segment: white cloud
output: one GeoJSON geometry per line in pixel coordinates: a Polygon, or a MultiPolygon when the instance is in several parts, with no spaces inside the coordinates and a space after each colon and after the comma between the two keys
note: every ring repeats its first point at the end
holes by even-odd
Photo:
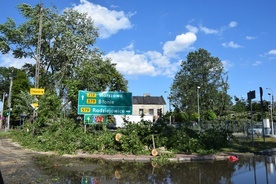
{"type": "Polygon", "coordinates": [[[227,47],[234,48],[241,48],[242,46],[237,44],[232,41],[231,41],[227,43],[222,43],[222,46],[226,47],[227,49],[227,47]]]}
{"type": "Polygon", "coordinates": [[[131,43],[131,44],[123,48],[122,50],[133,50],[134,48],[134,43],[131,43]]]}
{"type": "Polygon", "coordinates": [[[189,32],[196,33],[198,32],[198,28],[191,25],[187,25],[186,28],[187,28],[189,32]]]}
{"type": "Polygon", "coordinates": [[[224,61],[221,61],[223,65],[223,66],[226,71],[233,67],[233,63],[227,60],[222,60],[224,61]]]}
{"type": "Polygon", "coordinates": [[[229,24],[229,28],[230,26],[232,28],[237,26],[237,22],[233,21],[232,20],[229,24]]]}
{"type": "Polygon", "coordinates": [[[217,30],[208,28],[201,25],[200,24],[199,29],[205,33],[206,34],[217,34],[220,32],[217,30]]]}
{"type": "Polygon", "coordinates": [[[92,3],[86,0],[80,0],[80,4],[78,5],[74,5],[74,9],[82,13],[86,13],[94,20],[94,24],[99,30],[99,37],[102,38],[107,38],[111,36],[112,34],[116,34],[119,30],[124,29],[128,29],[132,28],[131,21],[130,23],[129,17],[133,15],[127,15],[122,11],[120,11],[110,10],[105,7],[98,5],[92,3]]]}
{"type": "Polygon", "coordinates": [[[199,30],[205,33],[206,34],[213,34],[220,35],[225,31],[231,28],[233,28],[237,26],[239,24],[235,21],[231,21],[227,26],[221,26],[220,28],[216,29],[211,29],[202,25],[200,25],[197,27],[195,27],[191,25],[187,25],[186,27],[190,32],[197,33],[199,30]]]}
{"type": "Polygon", "coordinates": [[[276,49],[272,50],[271,50],[267,53],[271,55],[276,55],[276,49]]]}
{"type": "Polygon", "coordinates": [[[247,41],[248,40],[252,40],[256,39],[256,37],[250,36],[246,36],[247,41]]]}
{"type": "Polygon", "coordinates": [[[2,67],[12,67],[16,68],[21,69],[23,65],[27,63],[34,64],[35,64],[36,61],[34,59],[26,58],[18,59],[14,58],[12,54],[10,53],[4,55],[2,54],[0,54],[0,62],[1,60],[0,65],[2,67]]]}
{"type": "Polygon", "coordinates": [[[133,47],[132,43],[131,46],[125,47],[129,50],[121,50],[117,52],[113,51],[107,54],[106,57],[110,58],[112,59],[112,63],[116,63],[116,67],[119,72],[125,75],[147,75],[154,76],[161,75],[171,77],[173,77],[178,70],[179,65],[181,64],[178,62],[170,62],[170,58],[169,58],[161,53],[156,51],[149,51],[144,53],[138,54],[137,52],[136,54],[134,50],[130,50],[128,49],[133,47]]]}
{"type": "Polygon", "coordinates": [[[261,64],[263,62],[259,61],[255,61],[255,63],[253,63],[253,66],[257,66],[261,64]]]}
{"type": "Polygon", "coordinates": [[[197,39],[196,35],[194,33],[190,32],[187,32],[189,33],[178,35],[177,35],[174,41],[167,41],[163,46],[164,55],[171,57],[175,57],[176,53],[179,52],[184,51],[190,47],[197,39]]]}

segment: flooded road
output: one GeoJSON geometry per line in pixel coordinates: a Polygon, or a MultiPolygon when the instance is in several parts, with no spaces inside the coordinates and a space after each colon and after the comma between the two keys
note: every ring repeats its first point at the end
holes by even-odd
{"type": "Polygon", "coordinates": [[[28,150],[24,150],[4,140],[0,140],[0,167],[5,183],[71,183],[69,184],[80,183],[90,184],[99,183],[152,183],[180,184],[184,183],[195,184],[212,184],[216,183],[227,184],[242,184],[246,183],[259,184],[272,184],[276,183],[275,156],[266,156],[244,157],[235,162],[231,162],[227,160],[217,161],[186,162],[182,163],[171,163],[160,165],[147,162],[108,161],[106,160],[86,158],[72,158],[55,156],[50,154],[41,154],[28,150]]]}
{"type": "Polygon", "coordinates": [[[263,183],[272,184],[276,183],[275,162],[275,157],[262,157],[242,158],[238,161],[234,163],[227,161],[213,161],[177,163],[171,163],[163,165],[154,165],[150,163],[128,162],[120,162],[92,159],[67,159],[63,158],[58,160],[54,157],[49,157],[46,159],[42,157],[36,159],[36,164],[38,164],[40,168],[47,170],[47,174],[54,176],[62,181],[70,183],[128,183],[154,183],[158,184],[162,183],[175,184],[187,183],[192,184],[212,184],[216,183],[229,184],[242,184],[247,183],[254,184],[265,184],[263,183]],[[51,164],[49,166],[49,160],[51,164]]]}

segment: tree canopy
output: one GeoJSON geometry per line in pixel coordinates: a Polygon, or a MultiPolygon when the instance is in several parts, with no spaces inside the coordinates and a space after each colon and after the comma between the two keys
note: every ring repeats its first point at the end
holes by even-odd
{"type": "Polygon", "coordinates": [[[228,109],[231,103],[231,99],[229,95],[227,95],[227,90],[229,89],[228,78],[227,74],[225,71],[222,63],[218,57],[211,56],[209,52],[203,49],[198,49],[197,51],[191,52],[187,55],[187,61],[182,61],[180,70],[175,76],[173,83],[171,87],[171,100],[175,107],[187,113],[192,118],[197,111],[197,95],[199,95],[200,109],[201,119],[209,120],[210,118],[214,118],[217,116],[223,116],[228,109]]]}
{"type": "MultiPolygon", "coordinates": [[[[97,29],[94,26],[93,21],[88,15],[72,9],[66,9],[60,14],[55,7],[45,8],[39,4],[33,7],[27,4],[19,4],[18,9],[23,17],[27,21],[17,25],[13,19],[8,18],[6,22],[0,25],[0,51],[4,54],[12,53],[15,58],[29,58],[39,62],[39,88],[43,88],[58,96],[58,98],[63,99],[63,103],[72,105],[71,109],[75,109],[78,90],[90,90],[99,91],[103,90],[116,91],[127,91],[127,82],[121,74],[116,69],[109,58],[103,58],[103,52],[94,46],[98,35],[97,29]],[[39,28],[39,20],[42,16],[42,27],[40,57],[37,55],[39,28]]],[[[35,77],[36,65],[26,63],[22,68],[30,79],[34,83],[35,77]]]]}

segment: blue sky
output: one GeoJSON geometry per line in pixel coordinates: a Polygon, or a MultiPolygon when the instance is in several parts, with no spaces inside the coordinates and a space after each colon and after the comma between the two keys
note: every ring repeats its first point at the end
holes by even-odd
{"type": "MultiPolygon", "coordinates": [[[[3,2],[0,8],[0,23],[5,23],[7,16],[19,23],[23,21],[16,8],[17,4],[24,3],[33,5],[42,2],[46,8],[53,4],[57,6],[60,13],[66,8],[73,8],[81,12],[86,12],[94,21],[95,25],[99,30],[100,36],[95,46],[101,49],[107,57],[112,58],[112,62],[117,63],[116,67],[129,82],[129,91],[135,95],[142,95],[147,92],[153,96],[163,95],[167,99],[175,74],[180,68],[181,61],[186,59],[187,54],[200,48],[206,49],[212,56],[217,57],[223,62],[225,69],[228,73],[230,87],[228,95],[247,98],[247,91],[256,90],[256,100],[259,100],[259,87],[264,88],[264,100],[270,100],[267,92],[276,92],[275,72],[276,66],[276,10],[276,0],[234,0],[230,1],[214,0],[195,0],[191,1],[183,0],[163,0],[159,1],[147,0],[55,0],[11,0],[3,2]]],[[[12,66],[20,68],[26,62],[35,63],[29,59],[21,61],[14,59],[10,55],[0,55],[0,66],[8,67],[12,66]]]]}

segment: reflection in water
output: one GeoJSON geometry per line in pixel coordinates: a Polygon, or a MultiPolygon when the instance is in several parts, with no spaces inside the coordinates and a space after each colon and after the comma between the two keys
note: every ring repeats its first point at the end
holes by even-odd
{"type": "Polygon", "coordinates": [[[198,184],[212,184],[216,183],[229,184],[242,184],[246,183],[259,184],[261,183],[272,184],[276,183],[275,164],[276,156],[261,156],[241,158],[237,162],[221,161],[190,162],[182,163],[171,163],[163,165],[158,165],[149,163],[125,162],[115,162],[93,159],[77,159],[59,158],[51,156],[46,159],[42,157],[37,157],[36,162],[40,168],[44,168],[52,176],[59,179],[59,183],[83,183],[87,184],[98,183],[152,183],[161,184],[159,183],[175,184],[181,183],[198,184]]]}

